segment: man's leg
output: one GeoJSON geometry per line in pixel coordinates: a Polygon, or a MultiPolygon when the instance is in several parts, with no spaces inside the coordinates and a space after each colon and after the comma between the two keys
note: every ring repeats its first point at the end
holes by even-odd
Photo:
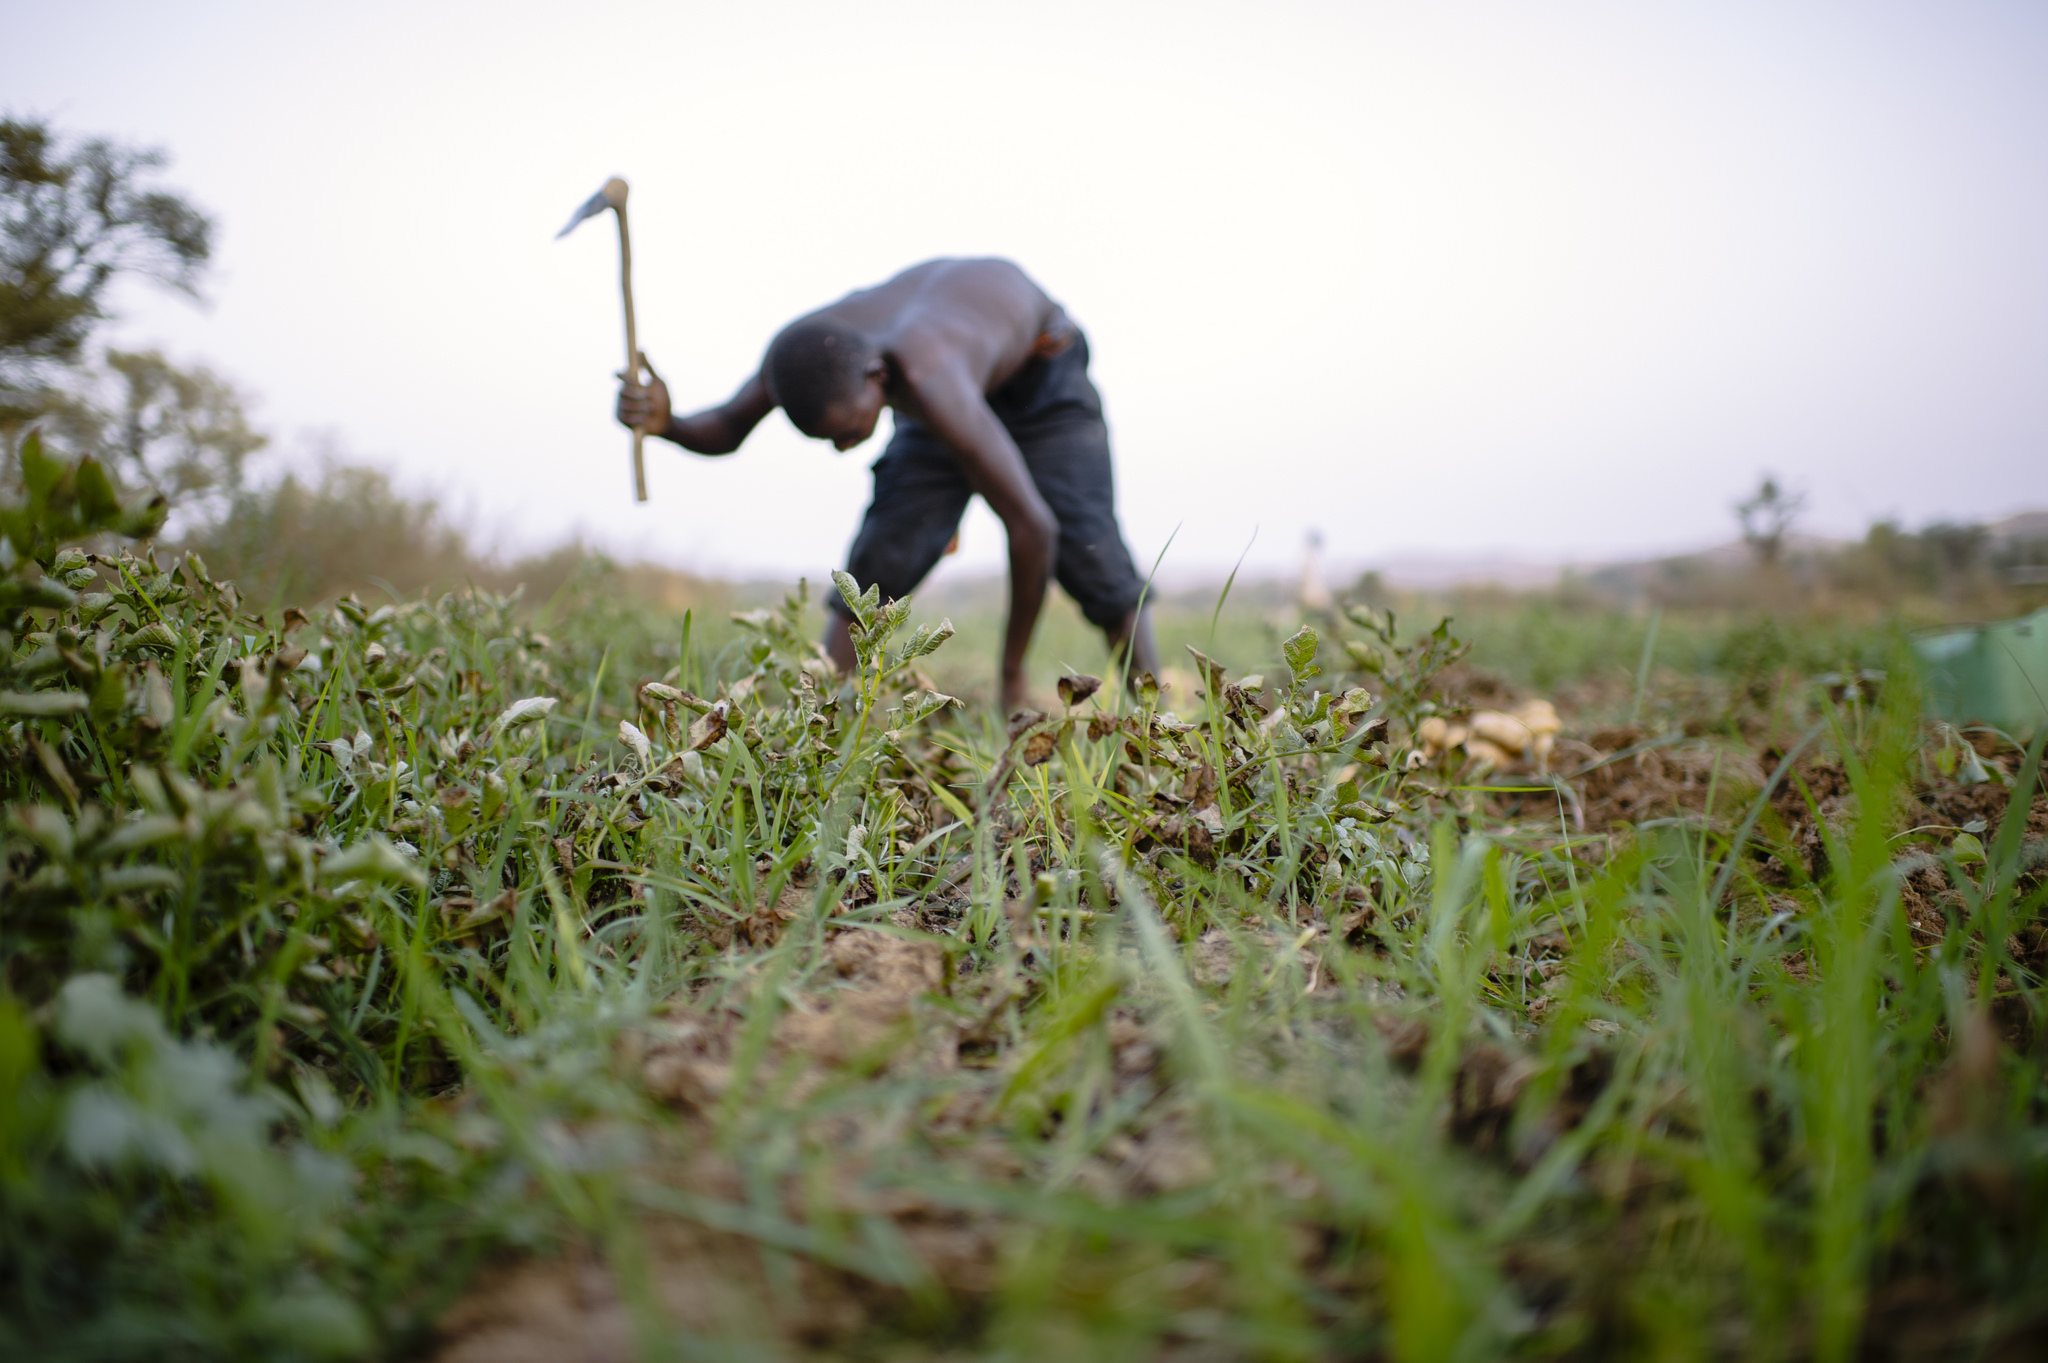
{"type": "MultiPolygon", "coordinates": [[[[873,466],[873,496],[849,555],[847,570],[861,590],[876,584],[884,601],[908,596],[932,570],[954,534],[972,493],[950,450],[915,422],[900,422],[886,452],[873,466]]],[[[834,589],[826,594],[828,620],[822,644],[841,672],[851,672],[857,659],[848,627],[851,612],[834,589]]]]}
{"type": "Polygon", "coordinates": [[[826,627],[822,642],[828,656],[841,674],[852,673],[857,659],[848,627],[848,617],[836,609],[828,609],[826,627]]]}
{"type": "Polygon", "coordinates": [[[1042,428],[1013,431],[1033,480],[1061,524],[1054,575],[1090,621],[1101,629],[1126,678],[1136,672],[1157,672],[1158,663],[1148,614],[1138,609],[1143,587],[1115,517],[1113,479],[1106,425],[1099,418],[1063,420],[1042,428]]]}

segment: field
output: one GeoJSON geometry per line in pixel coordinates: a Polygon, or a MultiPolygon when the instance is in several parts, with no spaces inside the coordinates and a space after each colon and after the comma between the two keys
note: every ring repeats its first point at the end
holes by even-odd
{"type": "Polygon", "coordinates": [[[0,580],[0,903],[0,1353],[18,1358],[865,1359],[2024,1358],[2048,1347],[2048,1179],[2042,1027],[2048,809],[2037,780],[2042,741],[1925,722],[1895,624],[1722,612],[1660,617],[1494,601],[1452,620],[1358,606],[1316,618],[1227,600],[1162,607],[1163,678],[1095,688],[1102,651],[1062,606],[1036,650],[1041,711],[1006,722],[982,702],[997,623],[862,601],[859,674],[842,681],[818,655],[816,595],[718,620],[635,604],[592,571],[542,605],[476,593],[255,612],[199,561],[141,547],[161,513],[120,504],[95,464],[64,465],[27,447],[0,580]],[[1483,748],[1478,710],[1524,715],[1524,733],[1483,748]]]}

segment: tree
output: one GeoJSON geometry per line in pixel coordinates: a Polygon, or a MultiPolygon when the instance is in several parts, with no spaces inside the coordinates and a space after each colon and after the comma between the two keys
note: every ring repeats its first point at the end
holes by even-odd
{"type": "Polygon", "coordinates": [[[244,490],[246,459],[269,443],[268,437],[251,428],[242,396],[229,382],[204,366],[181,368],[156,350],[129,352],[109,348],[104,355],[105,372],[49,400],[50,428],[58,444],[95,453],[124,481],[152,488],[171,503],[174,534],[187,533],[226,517],[244,490]]]}
{"type": "Polygon", "coordinates": [[[212,222],[182,197],[148,183],[167,160],[160,150],[131,148],[97,137],[68,145],[41,120],[0,119],[0,430],[48,411],[54,372],[78,364],[94,326],[106,317],[106,290],[119,275],[141,275],[194,297],[211,253],[212,222]]]}
{"type": "Polygon", "coordinates": [[[1783,490],[1773,476],[1765,474],[1756,492],[1735,507],[1745,541],[1757,555],[1760,563],[1767,568],[1776,566],[1780,559],[1785,535],[1804,506],[1804,497],[1783,490]]]}

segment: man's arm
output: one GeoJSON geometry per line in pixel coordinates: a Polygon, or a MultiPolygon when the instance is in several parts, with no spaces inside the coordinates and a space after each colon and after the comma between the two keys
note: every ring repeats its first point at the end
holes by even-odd
{"type": "Polygon", "coordinates": [[[1005,524],[1008,538],[1011,576],[1010,608],[1001,661],[1001,694],[1006,714],[1025,700],[1024,660],[1052,572],[1059,528],[1056,518],[1033,483],[1019,450],[964,367],[947,364],[926,373],[906,372],[903,377],[929,426],[959,455],[968,482],[1005,524]]]}
{"type": "Polygon", "coordinates": [[[759,370],[726,402],[689,416],[674,417],[666,384],[649,366],[649,384],[622,383],[617,403],[617,418],[623,425],[665,438],[701,456],[731,454],[775,406],[759,370]]]}

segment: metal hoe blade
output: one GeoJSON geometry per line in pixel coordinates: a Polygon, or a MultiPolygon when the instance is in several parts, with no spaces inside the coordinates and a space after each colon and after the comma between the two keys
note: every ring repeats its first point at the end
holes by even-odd
{"type": "Polygon", "coordinates": [[[567,224],[556,235],[556,240],[566,236],[585,220],[596,215],[611,206],[605,190],[600,190],[578,208],[567,224]]]}

